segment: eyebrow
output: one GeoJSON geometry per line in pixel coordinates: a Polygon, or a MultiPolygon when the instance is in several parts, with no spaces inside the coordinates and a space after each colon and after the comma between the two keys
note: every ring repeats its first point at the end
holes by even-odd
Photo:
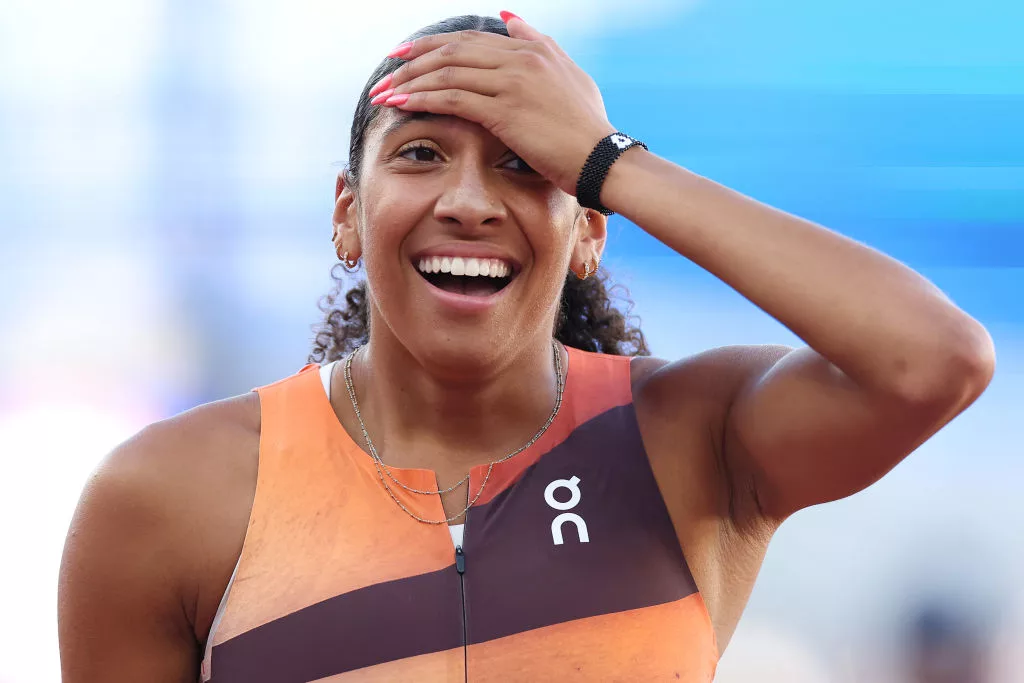
{"type": "Polygon", "coordinates": [[[382,132],[381,139],[385,139],[389,136],[412,122],[442,120],[457,118],[450,115],[439,114],[423,111],[417,111],[415,112],[410,112],[392,121],[382,132]]]}

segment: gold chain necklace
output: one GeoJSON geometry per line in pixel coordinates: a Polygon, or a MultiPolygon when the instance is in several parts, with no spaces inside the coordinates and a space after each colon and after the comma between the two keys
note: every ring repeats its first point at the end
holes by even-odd
{"type": "Polygon", "coordinates": [[[481,495],[495,465],[499,464],[519,454],[534,444],[547,430],[553,422],[559,411],[561,405],[565,383],[557,341],[552,340],[554,363],[556,374],[556,400],[552,411],[544,424],[532,438],[522,446],[499,459],[490,463],[483,481],[474,497],[470,501],[467,494],[468,505],[457,514],[442,520],[430,520],[420,517],[406,507],[395,495],[384,477],[385,473],[389,479],[411,493],[423,495],[438,495],[452,491],[470,480],[469,474],[451,487],[430,491],[413,488],[397,480],[379,455],[369,435],[361,414],[356,396],[351,374],[351,366],[355,356],[364,346],[353,350],[346,358],[344,366],[344,378],[349,397],[369,452],[374,463],[383,486],[395,503],[410,516],[420,522],[430,524],[447,524],[462,516],[474,505],[481,495]]]}

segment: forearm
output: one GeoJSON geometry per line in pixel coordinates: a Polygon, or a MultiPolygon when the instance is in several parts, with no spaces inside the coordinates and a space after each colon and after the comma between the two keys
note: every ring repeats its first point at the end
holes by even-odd
{"type": "Polygon", "coordinates": [[[829,230],[760,203],[639,149],[626,152],[612,168],[601,194],[602,202],[687,258],[708,270],[785,325],[862,387],[901,393],[935,393],[948,371],[960,361],[971,361],[989,342],[984,330],[920,275],[887,256],[829,230]]]}

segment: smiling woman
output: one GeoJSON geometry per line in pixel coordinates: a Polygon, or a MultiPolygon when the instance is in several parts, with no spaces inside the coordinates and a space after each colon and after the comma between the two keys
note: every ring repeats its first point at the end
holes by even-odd
{"type": "Polygon", "coordinates": [[[795,511],[852,494],[872,484],[977,398],[991,379],[995,356],[986,331],[920,276],[892,259],[820,226],[767,207],[660,158],[608,123],[599,89],[554,42],[512,14],[498,19],[459,16],[420,31],[384,59],[362,93],[353,125],[349,168],[337,178],[332,239],[343,269],[365,268],[365,282],[349,290],[340,275],[307,366],[291,377],[151,426],[113,452],[84,492],[66,547],[59,591],[62,662],[65,682],[128,681],[511,681],[675,680],[708,683],[742,613],[773,532],[795,511]],[[643,336],[611,305],[599,269],[609,211],[617,211],[669,247],[720,278],[806,341],[806,348],[726,347],[670,362],[646,357],[643,336]]]}

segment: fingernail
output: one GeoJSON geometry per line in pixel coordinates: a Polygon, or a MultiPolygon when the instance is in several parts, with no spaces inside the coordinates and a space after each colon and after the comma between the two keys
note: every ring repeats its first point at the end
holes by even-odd
{"type": "Polygon", "coordinates": [[[503,22],[508,23],[512,19],[518,19],[522,20],[522,18],[515,14],[511,12],[502,10],[499,14],[503,22]]]}
{"type": "Polygon", "coordinates": [[[401,94],[397,95],[393,95],[389,97],[385,100],[385,104],[392,106],[400,106],[406,103],[410,96],[409,94],[401,94]]]}
{"type": "Polygon", "coordinates": [[[368,93],[368,97],[373,97],[389,86],[392,79],[393,74],[388,74],[377,82],[373,86],[368,93]]]}
{"type": "Polygon", "coordinates": [[[387,57],[392,58],[397,58],[407,54],[411,49],[414,43],[410,42],[406,42],[395,47],[392,51],[388,53],[387,57]]]}
{"type": "Polygon", "coordinates": [[[385,102],[389,98],[393,95],[395,89],[387,89],[377,95],[371,99],[371,105],[379,105],[385,102]]]}

